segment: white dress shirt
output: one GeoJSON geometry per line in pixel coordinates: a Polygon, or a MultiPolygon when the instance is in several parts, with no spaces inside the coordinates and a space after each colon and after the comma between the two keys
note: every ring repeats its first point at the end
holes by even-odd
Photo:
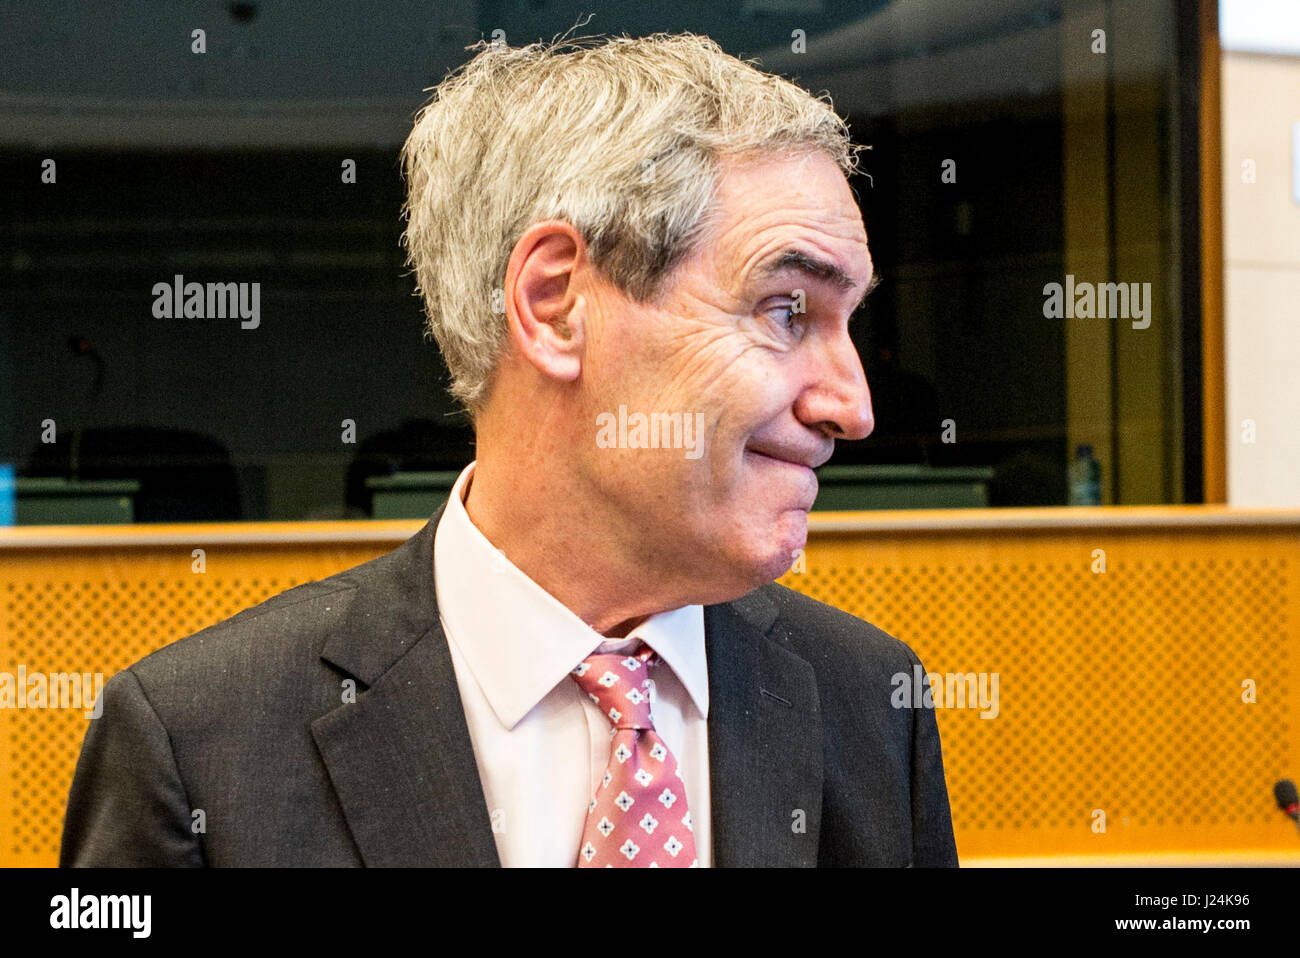
{"type": "Polygon", "coordinates": [[[599,786],[610,757],[610,722],[568,674],[592,651],[624,651],[642,639],[663,659],[653,675],[652,702],[656,728],[677,760],[685,783],[700,867],[712,865],[707,729],[708,685],[702,605],[692,605],[650,616],[623,639],[606,640],[509,561],[471,521],[464,504],[475,466],[473,462],[459,475],[435,534],[434,583],[440,620],[446,635],[501,864],[506,867],[574,867],[590,801],[599,786]]]}

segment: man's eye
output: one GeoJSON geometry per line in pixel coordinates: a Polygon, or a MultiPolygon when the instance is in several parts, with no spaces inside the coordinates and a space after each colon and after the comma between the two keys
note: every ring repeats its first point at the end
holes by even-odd
{"type": "Polygon", "coordinates": [[[773,306],[767,310],[767,314],[773,317],[780,326],[786,329],[792,329],[797,322],[801,321],[804,314],[796,311],[792,302],[773,306]]]}

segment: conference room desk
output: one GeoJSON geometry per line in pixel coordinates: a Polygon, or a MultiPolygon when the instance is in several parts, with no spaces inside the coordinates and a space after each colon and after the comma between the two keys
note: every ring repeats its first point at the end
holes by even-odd
{"type": "MultiPolygon", "coordinates": [[[[896,677],[896,705],[934,705],[941,733],[956,836],[962,865],[1300,864],[1300,831],[1276,809],[1271,787],[1279,779],[1300,777],[1300,510],[1240,510],[1216,505],[813,513],[807,547],[780,582],[873,622],[913,646],[930,674],[896,677]]],[[[331,574],[393,549],[422,525],[418,520],[295,523],[20,527],[0,529],[0,697],[25,674],[29,699],[0,706],[0,865],[53,865],[75,759],[92,712],[71,693],[94,684],[150,652],[298,584],[331,574]],[[31,675],[61,676],[35,696],[31,675]]]]}

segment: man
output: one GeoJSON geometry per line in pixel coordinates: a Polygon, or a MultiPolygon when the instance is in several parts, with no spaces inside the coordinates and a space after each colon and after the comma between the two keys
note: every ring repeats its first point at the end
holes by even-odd
{"type": "Polygon", "coordinates": [[[366,565],[290,591],[152,655],[107,683],[104,713],[88,734],[69,802],[61,860],[70,865],[956,865],[937,727],[931,710],[891,708],[891,677],[919,664],[911,649],[862,621],[773,584],[805,544],[807,514],[835,439],[866,437],[873,424],[868,388],[846,324],[874,281],[865,228],[845,177],[856,155],[830,106],[727,55],[703,37],[661,35],[639,40],[485,48],[423,110],[403,151],[409,186],[407,243],[431,324],[475,427],[477,454],[442,509],[404,546],[366,565]]]}

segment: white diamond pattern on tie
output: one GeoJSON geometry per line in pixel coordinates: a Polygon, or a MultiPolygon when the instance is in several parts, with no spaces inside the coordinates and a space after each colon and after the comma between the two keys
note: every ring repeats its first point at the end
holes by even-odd
{"type": "Polygon", "coordinates": [[[678,763],[655,729],[650,709],[648,672],[659,662],[653,650],[643,643],[632,653],[594,653],[572,671],[573,678],[611,723],[611,752],[608,767],[589,808],[577,859],[578,867],[698,867],[692,825],[678,763]]]}

